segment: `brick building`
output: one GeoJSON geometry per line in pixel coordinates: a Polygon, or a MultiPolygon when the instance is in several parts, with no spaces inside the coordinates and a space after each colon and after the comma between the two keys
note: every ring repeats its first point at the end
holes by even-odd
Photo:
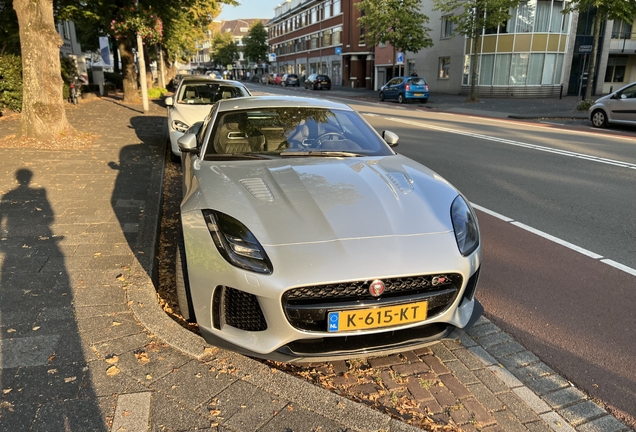
{"type": "Polygon", "coordinates": [[[359,10],[354,6],[359,0],[288,0],[275,8],[275,17],[268,24],[270,52],[277,56],[270,66],[270,72],[295,73],[302,77],[316,72],[330,75],[333,86],[347,86],[357,88],[373,89],[374,63],[374,47],[365,45],[364,30],[358,26],[359,10]]]}

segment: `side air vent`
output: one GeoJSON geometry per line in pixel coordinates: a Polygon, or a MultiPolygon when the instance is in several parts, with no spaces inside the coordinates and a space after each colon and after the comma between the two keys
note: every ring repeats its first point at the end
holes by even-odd
{"type": "Polygon", "coordinates": [[[388,178],[395,187],[404,194],[407,194],[413,191],[413,183],[411,179],[401,173],[396,172],[394,173],[388,173],[386,174],[388,178]]]}
{"type": "Polygon", "coordinates": [[[270,202],[274,200],[274,197],[271,191],[267,185],[262,179],[258,178],[252,178],[250,179],[242,179],[239,181],[248,192],[255,198],[261,200],[270,202]]]}

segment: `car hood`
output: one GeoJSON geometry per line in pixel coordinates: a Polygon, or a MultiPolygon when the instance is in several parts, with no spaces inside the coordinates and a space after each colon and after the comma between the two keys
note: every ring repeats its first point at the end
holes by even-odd
{"type": "Polygon", "coordinates": [[[382,157],[348,158],[303,158],[250,161],[214,162],[195,160],[193,167],[196,186],[182,203],[182,212],[212,209],[231,215],[250,229],[263,245],[288,245],[339,240],[394,236],[410,236],[445,233],[453,230],[450,218],[450,207],[458,192],[441,177],[420,164],[400,155],[382,157]]]}
{"type": "Polygon", "coordinates": [[[205,117],[210,111],[213,104],[199,105],[190,105],[181,103],[177,104],[175,102],[175,105],[172,109],[171,116],[171,120],[178,119],[178,118],[182,120],[190,126],[199,121],[202,121],[205,117]]]}

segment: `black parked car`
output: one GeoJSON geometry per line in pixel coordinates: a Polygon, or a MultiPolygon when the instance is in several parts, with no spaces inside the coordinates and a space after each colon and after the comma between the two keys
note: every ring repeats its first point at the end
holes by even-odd
{"type": "Polygon", "coordinates": [[[282,86],[299,86],[300,84],[300,80],[297,74],[285,74],[281,83],[282,86]]]}
{"type": "Polygon", "coordinates": [[[331,86],[331,82],[330,78],[326,75],[318,74],[311,74],[305,81],[304,85],[306,89],[310,88],[314,90],[319,89],[325,89],[330,90],[331,86]]]}

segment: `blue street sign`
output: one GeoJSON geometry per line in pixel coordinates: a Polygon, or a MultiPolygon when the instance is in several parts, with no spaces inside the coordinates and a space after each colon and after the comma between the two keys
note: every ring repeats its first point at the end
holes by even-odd
{"type": "Polygon", "coordinates": [[[404,53],[402,52],[398,52],[397,55],[397,59],[396,64],[403,64],[404,62],[404,53]]]}
{"type": "Polygon", "coordinates": [[[337,55],[341,55],[342,53],[342,47],[336,47],[335,50],[335,54],[337,55]]]}

